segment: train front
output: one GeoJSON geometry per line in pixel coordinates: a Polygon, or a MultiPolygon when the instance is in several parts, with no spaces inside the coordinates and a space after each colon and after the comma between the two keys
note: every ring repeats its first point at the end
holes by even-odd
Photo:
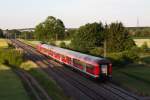
{"type": "Polygon", "coordinates": [[[97,64],[99,64],[99,79],[103,80],[107,80],[112,79],[112,63],[110,61],[106,60],[102,61],[101,61],[97,64]]]}

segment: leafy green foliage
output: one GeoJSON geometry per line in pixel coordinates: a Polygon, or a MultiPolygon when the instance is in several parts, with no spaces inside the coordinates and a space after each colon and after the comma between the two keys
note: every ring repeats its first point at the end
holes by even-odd
{"type": "Polygon", "coordinates": [[[95,47],[103,45],[102,44],[103,39],[104,41],[104,27],[102,23],[93,23],[91,24],[87,24],[83,26],[80,27],[74,35],[71,42],[72,48],[79,51],[86,52],[87,52],[95,47]]]}
{"type": "Polygon", "coordinates": [[[103,56],[104,54],[104,49],[100,47],[97,47],[89,51],[89,53],[95,56],[103,56]]]}
{"type": "Polygon", "coordinates": [[[110,52],[120,52],[122,51],[131,49],[135,44],[133,40],[129,37],[129,33],[124,27],[122,23],[114,23],[110,24],[107,33],[108,31],[107,36],[107,50],[110,52]]]}
{"type": "Polygon", "coordinates": [[[0,52],[0,63],[3,63],[14,66],[20,66],[23,61],[23,55],[19,52],[13,49],[1,49],[0,52]]]}
{"type": "Polygon", "coordinates": [[[66,48],[67,47],[65,42],[61,42],[60,45],[61,48],[66,48]]]}
{"type": "Polygon", "coordinates": [[[131,63],[140,61],[139,60],[139,54],[137,49],[136,51],[134,47],[133,49],[121,52],[116,53],[112,53],[108,54],[108,58],[111,59],[112,63],[113,61],[113,64],[118,66],[119,65],[125,65],[131,63]]]}
{"type": "Polygon", "coordinates": [[[35,31],[36,38],[43,41],[51,41],[63,38],[64,37],[65,27],[63,23],[60,19],[56,19],[55,17],[51,16],[47,17],[47,18],[44,22],[39,24],[39,25],[36,26],[35,31]]]}
{"type": "Polygon", "coordinates": [[[143,49],[148,49],[148,45],[147,42],[144,42],[142,46],[140,47],[143,49]]]}
{"type": "Polygon", "coordinates": [[[68,29],[65,33],[64,39],[68,40],[66,39],[72,39],[77,30],[78,29],[68,29]]]}

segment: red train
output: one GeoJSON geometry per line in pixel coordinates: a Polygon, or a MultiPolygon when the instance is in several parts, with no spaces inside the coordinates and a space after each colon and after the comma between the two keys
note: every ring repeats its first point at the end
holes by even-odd
{"type": "Polygon", "coordinates": [[[37,45],[37,50],[43,54],[44,54],[51,57],[52,58],[58,61],[70,66],[71,67],[80,71],[92,77],[97,79],[98,78],[102,79],[107,78],[111,78],[112,76],[112,65],[110,61],[104,58],[101,58],[85,54],[84,54],[70,50],[65,49],[50,45],[44,44],[41,44],[37,45]]]}

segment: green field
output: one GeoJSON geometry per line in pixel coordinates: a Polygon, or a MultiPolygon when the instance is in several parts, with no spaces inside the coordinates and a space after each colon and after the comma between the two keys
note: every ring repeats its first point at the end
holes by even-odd
{"type": "Polygon", "coordinates": [[[146,95],[150,96],[150,76],[149,78],[150,74],[150,67],[146,65],[132,64],[133,65],[129,65],[123,68],[117,68],[117,67],[113,69],[113,79],[121,86],[127,89],[132,91],[133,92],[143,96],[148,96],[146,95]]]}
{"type": "Polygon", "coordinates": [[[12,72],[10,68],[0,64],[0,100],[29,100],[28,95],[27,95],[23,86],[21,83],[20,79],[12,72]]]}

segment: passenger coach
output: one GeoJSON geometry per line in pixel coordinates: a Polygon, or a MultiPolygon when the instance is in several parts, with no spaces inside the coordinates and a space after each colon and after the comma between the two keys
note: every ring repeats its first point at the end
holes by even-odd
{"type": "Polygon", "coordinates": [[[40,44],[38,45],[37,46],[37,50],[43,54],[44,54],[51,57],[52,58],[67,65],[69,65],[69,66],[82,72],[89,75],[90,76],[94,78],[101,78],[99,79],[107,78],[111,78],[112,76],[112,66],[111,62],[104,58],[97,57],[85,54],[84,54],[70,50],[65,49],[50,45],[44,44],[40,44]]]}

